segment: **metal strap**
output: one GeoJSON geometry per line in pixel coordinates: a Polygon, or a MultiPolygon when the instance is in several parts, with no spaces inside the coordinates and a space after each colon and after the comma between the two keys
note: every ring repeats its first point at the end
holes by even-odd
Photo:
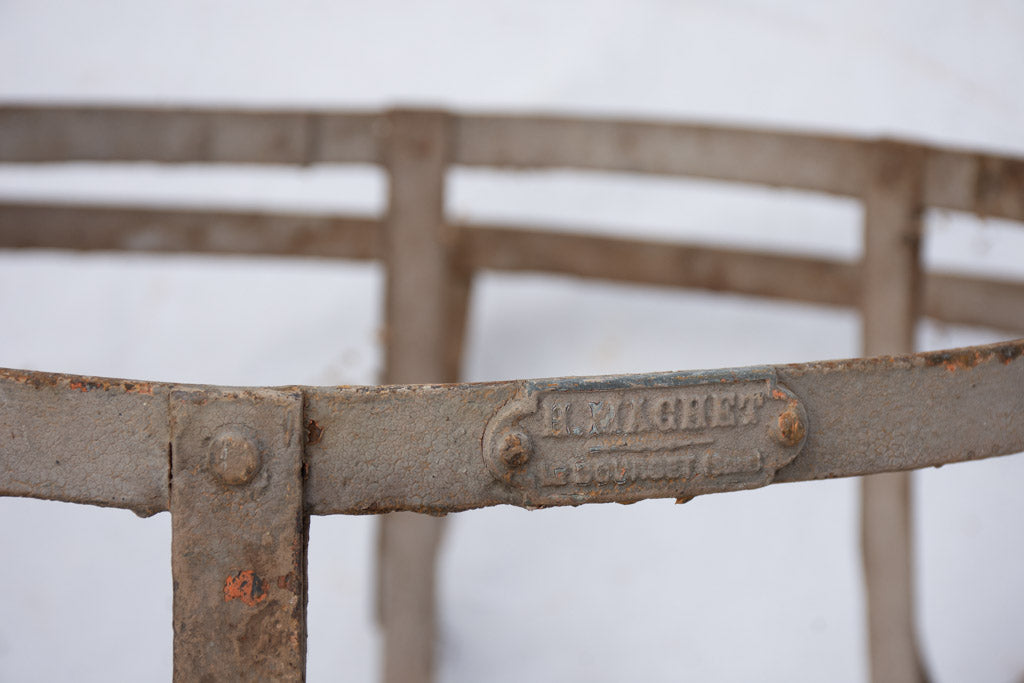
{"type": "MultiPolygon", "coordinates": [[[[914,469],[1024,451],[1024,339],[1007,343],[912,355],[727,370],[468,384],[361,387],[310,387],[282,390],[302,397],[305,460],[305,511],[310,514],[357,514],[399,510],[444,513],[498,504],[532,507],[696,495],[788,482],[914,469]]],[[[0,372],[0,426],[8,437],[0,441],[0,495],[26,496],[129,508],[145,514],[167,509],[169,465],[167,447],[179,427],[168,418],[171,392],[201,390],[232,396],[231,390],[154,384],[6,370],[0,372]]]]}

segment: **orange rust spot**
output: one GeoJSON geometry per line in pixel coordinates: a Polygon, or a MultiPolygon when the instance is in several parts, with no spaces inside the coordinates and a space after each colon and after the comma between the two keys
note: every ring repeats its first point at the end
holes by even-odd
{"type": "Polygon", "coordinates": [[[234,599],[238,599],[248,606],[254,606],[265,599],[267,594],[263,587],[263,581],[251,570],[242,570],[235,576],[226,577],[224,589],[224,601],[228,602],[234,599]]]}
{"type": "Polygon", "coordinates": [[[784,392],[778,389],[773,389],[772,394],[773,398],[781,400],[786,400],[788,397],[784,392]]]}
{"type": "Polygon", "coordinates": [[[78,390],[84,392],[88,392],[89,388],[85,383],[77,381],[73,381],[68,384],[72,390],[78,390]]]}
{"type": "Polygon", "coordinates": [[[280,589],[289,591],[293,593],[298,593],[298,581],[295,572],[290,572],[287,574],[277,577],[277,584],[280,589]]]}
{"type": "Polygon", "coordinates": [[[996,360],[1000,361],[1004,364],[1008,364],[1018,359],[1024,352],[1024,346],[1019,341],[1010,343],[978,348],[972,348],[935,352],[922,355],[928,365],[940,365],[950,372],[956,372],[960,370],[970,369],[980,364],[996,360]]]}
{"type": "Polygon", "coordinates": [[[790,446],[794,446],[800,443],[804,438],[806,434],[806,428],[797,411],[795,405],[791,404],[785,411],[781,413],[778,419],[779,434],[784,445],[790,446]]]}
{"type": "Polygon", "coordinates": [[[974,367],[984,360],[979,352],[973,351],[968,351],[955,352],[946,354],[946,361],[944,364],[945,369],[950,372],[955,372],[961,369],[969,369],[974,367]]]}
{"type": "Polygon", "coordinates": [[[314,420],[310,419],[307,423],[306,428],[307,445],[313,445],[318,443],[321,440],[324,429],[314,420]]]}
{"type": "Polygon", "coordinates": [[[127,393],[136,393],[140,394],[153,395],[153,388],[152,384],[141,382],[126,382],[122,385],[127,393]]]}

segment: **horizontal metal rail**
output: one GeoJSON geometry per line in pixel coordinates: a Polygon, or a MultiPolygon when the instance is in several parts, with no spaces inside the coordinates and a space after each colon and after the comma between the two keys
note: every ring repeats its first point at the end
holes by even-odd
{"type": "MultiPolygon", "coordinates": [[[[834,306],[854,307],[860,304],[861,267],[859,263],[694,245],[587,235],[542,228],[471,224],[453,224],[456,262],[464,270],[550,273],[636,284],[690,288],[834,306]]],[[[153,209],[87,205],[52,205],[0,202],[0,248],[15,248],[310,257],[366,260],[382,259],[381,220],[371,217],[199,210],[153,209]]],[[[932,272],[924,274],[922,314],[942,322],[986,326],[1006,330],[1024,330],[1024,282],[932,272]]]]}
{"type": "MultiPolygon", "coordinates": [[[[784,482],[854,476],[927,467],[1024,451],[1024,339],[1009,343],[917,355],[710,371],[467,384],[364,387],[294,387],[277,390],[302,399],[305,506],[309,514],[359,514],[398,510],[443,513],[499,504],[535,507],[667,497],[682,498],[784,482]]],[[[262,390],[183,386],[8,370],[0,374],[0,434],[0,495],[32,497],[128,508],[145,515],[168,509],[176,434],[170,397],[196,391],[244,402],[262,390]]]]}
{"type": "MultiPolygon", "coordinates": [[[[690,288],[852,308],[860,305],[862,272],[860,263],[708,246],[615,238],[524,227],[465,225],[458,235],[465,265],[476,269],[521,272],[553,273],[636,284],[690,288]]],[[[943,322],[988,326],[1004,330],[1024,330],[1024,283],[938,272],[922,273],[923,291],[921,314],[943,322]]]]}
{"type": "MultiPolygon", "coordinates": [[[[307,515],[411,510],[438,514],[500,503],[532,507],[701,495],[795,481],[898,471],[1024,451],[1023,341],[911,356],[714,371],[461,385],[256,389],[171,385],[0,370],[0,493],[129,508],[143,514],[172,511],[176,679],[258,677],[301,681],[304,666],[307,515]]],[[[390,180],[388,212],[382,219],[245,212],[0,204],[0,247],[379,259],[387,265],[385,363],[392,383],[455,379],[472,277],[479,270],[544,272],[642,284],[685,287],[863,308],[868,353],[911,351],[916,316],[1020,330],[1024,320],[1024,284],[919,271],[920,216],[928,206],[1024,221],[1024,159],[884,140],[692,124],[541,116],[463,115],[437,111],[340,112],[0,106],[0,163],[78,161],[289,164],[366,163],[385,166],[390,180]],[[529,228],[452,224],[444,215],[445,173],[454,165],[637,173],[712,179],[855,197],[866,210],[863,263],[583,235],[529,228]]],[[[888,474],[865,490],[865,536],[873,674],[880,680],[922,678],[913,634],[908,479],[888,474]]],[[[413,516],[385,518],[380,579],[386,680],[427,681],[432,667],[432,573],[407,569],[432,566],[441,527],[413,516]]]]}
{"type": "Polygon", "coordinates": [[[381,163],[379,139],[385,121],[378,113],[332,112],[91,107],[19,106],[0,106],[0,162],[133,161],[172,163],[258,163],[262,164],[381,163]]]}
{"type": "MultiPolygon", "coordinates": [[[[568,117],[446,114],[452,137],[449,164],[527,169],[566,168],[681,176],[766,185],[861,198],[868,183],[870,153],[874,139],[693,124],[568,117]]],[[[386,113],[319,111],[200,110],[111,107],[73,107],[0,105],[0,162],[135,161],[174,163],[263,163],[267,164],[386,163],[385,143],[391,124],[386,113]]],[[[1024,159],[921,145],[926,153],[922,201],[928,205],[1024,222],[1024,159]]]]}
{"type": "Polygon", "coordinates": [[[246,211],[165,209],[0,202],[0,248],[14,249],[27,248],[81,251],[127,251],[149,253],[184,253],[214,255],[252,255],[334,258],[363,260],[380,258],[380,220],[372,217],[276,213],[246,211]]]}

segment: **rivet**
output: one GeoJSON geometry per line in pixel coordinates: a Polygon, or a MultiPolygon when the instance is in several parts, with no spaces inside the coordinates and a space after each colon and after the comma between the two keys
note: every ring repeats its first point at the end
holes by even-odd
{"type": "Polygon", "coordinates": [[[532,444],[529,438],[526,434],[517,431],[509,433],[505,438],[502,444],[499,452],[499,456],[503,464],[510,469],[518,469],[524,466],[529,460],[532,454],[532,444]]]}
{"type": "Polygon", "coordinates": [[[226,428],[211,441],[209,455],[210,467],[220,481],[231,486],[238,486],[250,482],[261,469],[261,460],[258,447],[252,439],[237,428],[226,428]]]}
{"type": "Polygon", "coordinates": [[[803,419],[798,410],[796,405],[791,404],[779,415],[778,422],[778,430],[777,437],[783,445],[792,447],[801,443],[806,435],[806,426],[803,419]]]}

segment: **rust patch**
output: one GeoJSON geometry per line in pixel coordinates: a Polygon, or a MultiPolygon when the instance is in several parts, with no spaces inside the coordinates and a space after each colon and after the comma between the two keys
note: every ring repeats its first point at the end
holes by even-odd
{"type": "Polygon", "coordinates": [[[982,355],[978,352],[974,351],[964,351],[947,354],[947,359],[943,364],[946,370],[950,372],[955,372],[961,369],[969,369],[974,367],[983,361],[982,355]]]}
{"type": "Polygon", "coordinates": [[[993,351],[994,355],[999,357],[1004,365],[1009,364],[1024,354],[1024,344],[1020,343],[997,346],[993,351]]]}
{"type": "Polygon", "coordinates": [[[136,393],[140,394],[153,395],[153,388],[152,384],[143,382],[125,382],[123,385],[125,391],[129,393],[136,393]]]}
{"type": "Polygon", "coordinates": [[[238,599],[248,606],[254,606],[266,599],[267,594],[263,586],[263,581],[251,570],[244,570],[233,576],[229,575],[225,580],[224,593],[225,602],[238,599]]]}
{"type": "Polygon", "coordinates": [[[288,574],[277,577],[277,584],[280,589],[286,590],[297,595],[299,591],[299,583],[295,573],[290,571],[288,574]]]}
{"type": "Polygon", "coordinates": [[[950,372],[968,369],[989,361],[997,360],[1005,364],[1009,364],[1024,354],[1024,344],[1017,342],[986,347],[960,349],[922,354],[925,363],[930,366],[936,366],[940,365],[950,372]]]}
{"type": "Polygon", "coordinates": [[[59,387],[62,381],[66,379],[68,388],[73,391],[87,392],[95,390],[106,391],[120,389],[128,393],[133,393],[153,395],[154,391],[153,384],[146,382],[123,381],[86,377],[72,377],[51,373],[31,372],[33,373],[5,373],[4,379],[10,379],[20,384],[24,384],[39,388],[59,387]]]}
{"type": "Polygon", "coordinates": [[[307,445],[313,445],[320,442],[324,429],[314,420],[310,419],[307,423],[306,428],[306,441],[307,445]]]}
{"type": "Polygon", "coordinates": [[[778,423],[779,433],[783,444],[789,446],[794,446],[800,443],[806,435],[806,427],[798,411],[795,403],[791,403],[786,410],[781,413],[778,419],[778,423]]]}

